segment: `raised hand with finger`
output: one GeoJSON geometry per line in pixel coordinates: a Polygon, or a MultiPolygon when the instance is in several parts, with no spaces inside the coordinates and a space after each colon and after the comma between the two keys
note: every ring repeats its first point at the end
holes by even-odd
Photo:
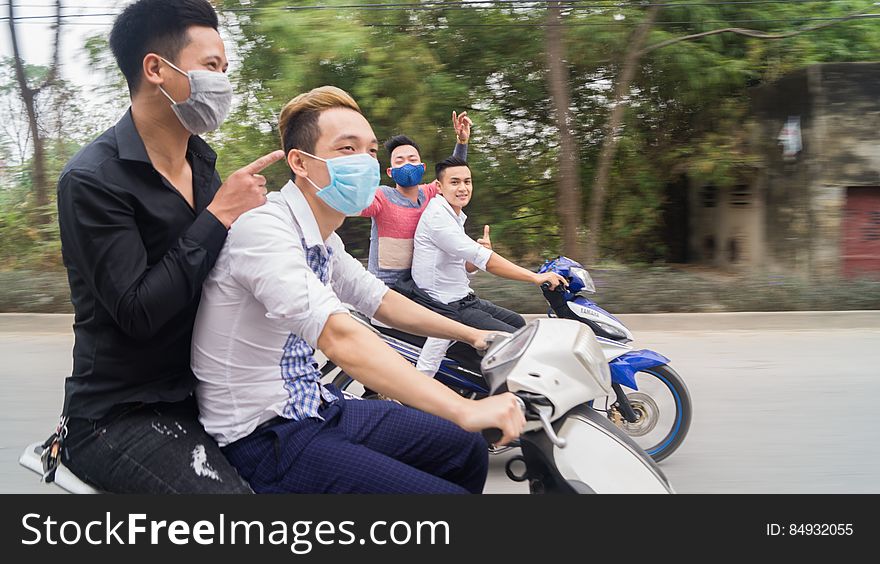
{"type": "Polygon", "coordinates": [[[468,117],[466,111],[459,114],[454,110],[452,113],[452,118],[453,126],[456,132],[457,142],[460,144],[467,144],[471,133],[471,127],[473,124],[472,120],[468,117]]]}
{"type": "Polygon", "coordinates": [[[490,230],[490,225],[484,225],[483,237],[478,239],[477,238],[477,243],[486,248],[492,251],[492,246],[490,236],[489,234],[490,230]]]}
{"type": "Polygon", "coordinates": [[[283,150],[277,150],[260,158],[231,174],[217,191],[212,202],[206,207],[216,218],[228,228],[242,214],[265,203],[267,191],[266,186],[266,178],[259,173],[268,166],[284,158],[285,154],[283,150]]]}

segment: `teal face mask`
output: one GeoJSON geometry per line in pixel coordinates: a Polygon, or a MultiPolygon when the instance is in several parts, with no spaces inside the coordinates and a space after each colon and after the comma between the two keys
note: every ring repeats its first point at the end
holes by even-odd
{"type": "Polygon", "coordinates": [[[380,182],[380,169],[378,160],[369,154],[363,153],[327,159],[321,158],[301,150],[302,154],[326,162],[330,178],[330,184],[322,188],[317,186],[309,177],[305,179],[319,191],[315,194],[331,207],[336,210],[347,215],[356,215],[369,206],[372,202],[380,182]]]}

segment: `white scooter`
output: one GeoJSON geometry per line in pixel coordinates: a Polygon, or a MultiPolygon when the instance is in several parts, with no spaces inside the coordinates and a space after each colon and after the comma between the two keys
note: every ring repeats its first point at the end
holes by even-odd
{"type": "MultiPolygon", "coordinates": [[[[511,335],[500,335],[492,342],[481,363],[481,370],[492,394],[512,392],[521,400],[527,420],[526,432],[520,438],[521,454],[508,461],[506,471],[513,481],[528,481],[531,493],[674,493],[667,479],[654,460],[620,429],[587,405],[590,401],[608,396],[612,389],[610,370],[601,347],[589,326],[572,320],[547,318],[534,320],[511,335]],[[525,466],[524,472],[515,472],[518,465],[525,466]]],[[[500,432],[485,432],[488,442],[495,442],[500,432]]]]}

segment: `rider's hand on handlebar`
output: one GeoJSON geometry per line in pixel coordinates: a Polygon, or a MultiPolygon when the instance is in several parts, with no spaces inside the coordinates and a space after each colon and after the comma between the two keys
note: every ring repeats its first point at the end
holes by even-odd
{"type": "Polygon", "coordinates": [[[565,278],[558,274],[553,272],[548,272],[546,273],[536,273],[533,282],[535,285],[540,286],[545,283],[549,284],[551,289],[555,290],[560,284],[567,287],[567,283],[565,278]]]}
{"type": "Polygon", "coordinates": [[[474,335],[469,344],[477,350],[480,351],[485,351],[489,345],[488,341],[490,336],[501,334],[507,334],[502,331],[493,331],[474,329],[474,335]]]}
{"type": "Polygon", "coordinates": [[[501,430],[503,436],[495,445],[502,446],[519,437],[524,430],[526,421],[522,410],[520,401],[510,392],[493,396],[480,400],[470,402],[469,409],[463,416],[460,426],[466,430],[477,432],[485,429],[496,428],[501,430]]]}
{"type": "Polygon", "coordinates": [[[265,168],[285,157],[285,151],[277,150],[262,157],[250,164],[232,173],[219,188],[207,209],[227,228],[242,214],[265,203],[267,191],[266,186],[266,178],[259,173],[265,168]]]}

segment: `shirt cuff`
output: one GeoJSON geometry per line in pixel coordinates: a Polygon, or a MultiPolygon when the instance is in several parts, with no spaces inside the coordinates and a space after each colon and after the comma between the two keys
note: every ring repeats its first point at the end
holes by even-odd
{"type": "Polygon", "coordinates": [[[371,318],[373,317],[381,305],[384,298],[390,289],[390,288],[380,281],[376,280],[380,283],[370,297],[370,302],[366,306],[361,312],[371,318]]]}
{"type": "Polygon", "coordinates": [[[338,304],[329,308],[321,309],[314,313],[312,318],[312,322],[308,323],[299,336],[310,346],[314,349],[318,349],[318,341],[325,328],[326,323],[332,315],[339,314],[345,314],[350,315],[349,310],[339,301],[338,304]]]}
{"type": "Polygon", "coordinates": [[[486,270],[488,261],[491,257],[493,251],[485,247],[480,246],[478,249],[474,259],[469,261],[480,269],[484,271],[486,270]]]}
{"type": "Polygon", "coordinates": [[[225,226],[208,210],[204,210],[198,216],[194,222],[187,231],[187,237],[206,250],[213,259],[217,258],[225,242],[228,232],[225,226]]]}

